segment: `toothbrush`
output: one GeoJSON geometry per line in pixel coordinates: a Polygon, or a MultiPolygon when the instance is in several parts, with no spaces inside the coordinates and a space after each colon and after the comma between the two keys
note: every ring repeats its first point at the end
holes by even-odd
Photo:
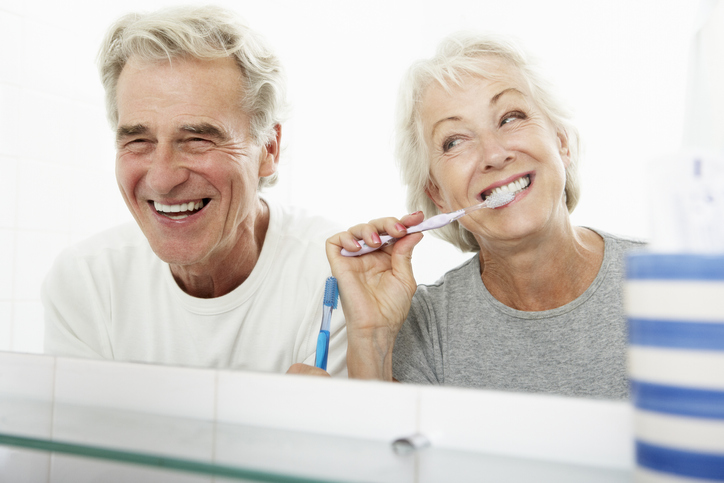
{"type": "MultiPolygon", "coordinates": [[[[506,205],[512,201],[515,197],[514,193],[508,192],[499,192],[489,196],[486,200],[481,203],[462,209],[453,212],[440,214],[425,220],[421,223],[407,229],[408,234],[440,228],[472,212],[482,208],[495,208],[506,205]]],[[[348,257],[354,257],[366,254],[377,250],[389,244],[394,243],[397,239],[388,235],[380,236],[382,244],[378,247],[374,248],[367,245],[362,240],[358,241],[362,248],[356,252],[352,252],[342,249],[341,254],[348,257]]]]}
{"type": "Polygon", "coordinates": [[[336,279],[330,276],[326,281],[323,305],[323,311],[321,327],[317,342],[315,366],[324,370],[327,369],[332,311],[337,308],[338,298],[338,287],[336,279]]]}

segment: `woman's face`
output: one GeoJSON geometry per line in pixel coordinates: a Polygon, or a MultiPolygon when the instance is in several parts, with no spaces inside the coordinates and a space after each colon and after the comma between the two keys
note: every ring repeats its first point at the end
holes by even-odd
{"type": "Polygon", "coordinates": [[[568,219],[564,193],[566,177],[565,170],[570,161],[566,136],[557,133],[552,124],[534,103],[522,77],[516,68],[501,59],[486,57],[481,59],[488,71],[496,73],[494,80],[473,76],[465,78],[461,85],[447,91],[437,83],[427,87],[422,100],[421,113],[425,137],[431,156],[431,183],[428,187],[428,195],[444,213],[480,203],[495,190],[508,190],[515,193],[514,201],[500,208],[479,210],[461,219],[463,226],[474,234],[482,247],[488,240],[515,240],[558,227],[568,219]]]}

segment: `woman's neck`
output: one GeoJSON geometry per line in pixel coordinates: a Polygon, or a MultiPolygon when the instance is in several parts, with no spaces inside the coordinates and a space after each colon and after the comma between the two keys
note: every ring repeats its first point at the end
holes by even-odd
{"type": "Polygon", "coordinates": [[[554,233],[534,239],[528,238],[520,242],[508,242],[499,244],[487,243],[481,246],[480,259],[482,280],[489,292],[502,303],[514,309],[525,311],[540,311],[553,309],[568,304],[583,294],[597,276],[603,260],[604,242],[601,236],[588,229],[568,225],[554,233]]]}

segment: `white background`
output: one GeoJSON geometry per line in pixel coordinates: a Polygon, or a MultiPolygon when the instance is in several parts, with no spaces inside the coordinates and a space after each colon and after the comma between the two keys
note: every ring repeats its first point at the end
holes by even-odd
{"type": "MultiPolygon", "coordinates": [[[[348,226],[380,216],[405,214],[404,193],[392,155],[392,131],[396,91],[403,72],[413,60],[431,55],[442,36],[462,28],[513,34],[536,56],[574,109],[584,143],[582,201],[573,215],[574,223],[625,235],[648,238],[648,181],[656,157],[679,150],[683,129],[687,57],[697,1],[689,0],[609,0],[596,2],[576,0],[462,1],[234,1],[215,2],[235,9],[274,46],[288,72],[292,117],[283,127],[283,151],[280,184],[268,193],[284,202],[302,205],[348,226]]],[[[39,287],[56,254],[65,246],[109,226],[131,219],[118,193],[113,174],[114,157],[112,136],[105,119],[102,91],[94,65],[96,51],[107,26],[122,13],[150,10],[177,2],[151,0],[103,1],[0,0],[0,299],[0,350],[40,352],[42,345],[42,309],[39,302],[39,287]]],[[[468,257],[428,235],[413,259],[419,283],[428,283],[468,257]]]]}

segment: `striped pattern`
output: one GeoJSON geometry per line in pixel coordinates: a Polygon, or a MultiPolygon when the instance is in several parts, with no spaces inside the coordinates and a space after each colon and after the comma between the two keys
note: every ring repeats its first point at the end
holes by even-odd
{"type": "Polygon", "coordinates": [[[674,255],[638,253],[629,255],[624,293],[625,307],[629,325],[629,374],[631,382],[631,398],[636,410],[635,423],[637,470],[636,482],[665,483],[700,481],[724,481],[724,256],[698,255],[674,255]]]}

